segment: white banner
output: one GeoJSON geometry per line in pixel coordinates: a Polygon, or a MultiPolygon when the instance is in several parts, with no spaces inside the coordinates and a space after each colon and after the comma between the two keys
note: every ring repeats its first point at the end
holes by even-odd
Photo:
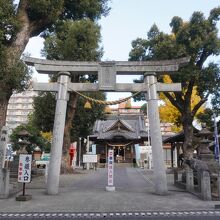
{"type": "Polygon", "coordinates": [[[114,152],[113,150],[109,150],[108,153],[108,186],[113,186],[114,184],[114,177],[113,179],[114,173],[114,152]]]}
{"type": "Polygon", "coordinates": [[[31,181],[31,167],[32,159],[32,155],[26,154],[20,154],[19,157],[18,175],[18,182],[20,182],[27,183],[31,181]]]}

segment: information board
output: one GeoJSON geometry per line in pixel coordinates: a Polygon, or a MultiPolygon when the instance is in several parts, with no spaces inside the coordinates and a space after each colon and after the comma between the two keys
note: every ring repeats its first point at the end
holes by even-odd
{"type": "Polygon", "coordinates": [[[20,154],[19,157],[18,175],[18,182],[20,182],[27,183],[31,181],[31,167],[32,159],[32,155],[28,154],[20,154]]]}
{"type": "Polygon", "coordinates": [[[92,155],[88,154],[84,154],[83,157],[83,163],[97,163],[97,155],[94,155],[90,154],[92,155]]]}

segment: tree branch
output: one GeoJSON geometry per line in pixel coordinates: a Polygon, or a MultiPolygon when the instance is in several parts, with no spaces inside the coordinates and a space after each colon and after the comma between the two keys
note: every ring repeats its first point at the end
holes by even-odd
{"type": "Polygon", "coordinates": [[[197,105],[195,105],[193,109],[191,115],[192,113],[193,118],[194,117],[196,113],[203,104],[207,101],[209,94],[208,92],[207,95],[202,99],[200,101],[197,105]]]}
{"type": "Polygon", "coordinates": [[[184,105],[189,106],[191,106],[191,99],[193,88],[195,81],[195,77],[193,76],[191,80],[190,79],[189,83],[187,87],[187,90],[185,96],[185,102],[186,104],[184,105]]]}
{"type": "Polygon", "coordinates": [[[202,54],[201,55],[199,60],[197,61],[196,66],[200,69],[201,69],[203,64],[206,60],[208,57],[209,56],[212,54],[207,52],[208,51],[203,50],[202,54]]]}
{"type": "Polygon", "coordinates": [[[172,95],[168,92],[164,92],[165,95],[174,106],[181,112],[183,111],[183,110],[182,106],[178,103],[176,101],[172,95]]]}

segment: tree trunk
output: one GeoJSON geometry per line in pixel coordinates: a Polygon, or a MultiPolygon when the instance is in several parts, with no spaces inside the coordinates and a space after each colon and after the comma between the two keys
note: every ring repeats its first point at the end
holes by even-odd
{"type": "Polygon", "coordinates": [[[7,111],[8,99],[6,97],[2,96],[1,98],[0,96],[0,132],[2,128],[6,123],[6,119],[7,111]]]}
{"type": "Polygon", "coordinates": [[[64,131],[64,138],[63,145],[62,160],[61,169],[61,173],[73,173],[73,170],[69,163],[70,159],[69,154],[69,149],[71,142],[71,134],[72,122],[75,114],[76,106],[78,95],[75,93],[70,93],[70,96],[67,108],[66,119],[64,131]]]}
{"type": "Polygon", "coordinates": [[[22,25],[20,30],[17,34],[16,39],[13,43],[11,47],[14,48],[14,52],[21,55],[25,48],[29,40],[33,30],[33,26],[32,26],[28,17],[27,11],[28,1],[26,0],[20,0],[20,1],[17,13],[17,18],[22,25]]]}
{"type": "MultiPolygon", "coordinates": [[[[15,41],[9,46],[8,47],[6,51],[7,62],[6,66],[10,68],[17,64],[17,63],[20,59],[20,57],[24,50],[31,36],[34,29],[34,26],[30,23],[26,9],[27,9],[28,0],[20,0],[19,5],[17,12],[17,20],[22,24],[21,28],[17,34],[15,41]]],[[[0,129],[5,125],[6,121],[7,108],[8,102],[12,93],[13,89],[17,89],[15,88],[11,88],[11,87],[10,83],[9,85],[3,85],[5,95],[4,96],[0,95],[0,129]]]]}
{"type": "Polygon", "coordinates": [[[70,96],[67,108],[66,121],[64,131],[64,137],[63,150],[63,154],[69,153],[68,152],[68,150],[70,146],[71,140],[71,134],[72,122],[75,114],[77,101],[78,97],[79,96],[75,93],[70,93],[70,96]]]}
{"type": "Polygon", "coordinates": [[[193,152],[194,150],[192,145],[193,137],[193,126],[192,124],[193,120],[193,116],[192,118],[191,113],[187,113],[182,116],[183,123],[182,121],[184,136],[183,151],[185,158],[190,159],[193,157],[193,152]]]}
{"type": "MultiPolygon", "coordinates": [[[[6,67],[12,68],[18,61],[19,60],[22,53],[25,48],[26,44],[27,44],[30,37],[30,25],[26,11],[26,8],[27,0],[21,0],[19,5],[18,12],[18,20],[21,22],[22,26],[16,37],[16,40],[9,46],[8,47],[6,51],[7,62],[6,67]]],[[[11,85],[7,85],[3,84],[2,86],[1,84],[1,89],[3,89],[4,95],[0,95],[0,129],[4,126],[6,122],[7,108],[8,102],[12,93],[13,89],[15,89],[16,88],[11,88],[11,85]]],[[[4,74],[7,74],[7,70],[6,73],[4,74]]]]}
{"type": "MultiPolygon", "coordinates": [[[[32,19],[32,22],[29,18],[27,10],[29,6],[29,1],[27,0],[20,0],[17,12],[17,19],[20,23],[21,24],[21,28],[17,34],[16,38],[11,47],[15,49],[13,50],[17,53],[18,51],[20,54],[21,55],[25,48],[28,42],[31,37],[37,36],[48,27],[50,26],[50,22],[49,20],[44,18],[45,17],[38,17],[38,19],[34,21],[32,19]]],[[[62,11],[63,10],[60,10],[60,14],[62,11]]]]}

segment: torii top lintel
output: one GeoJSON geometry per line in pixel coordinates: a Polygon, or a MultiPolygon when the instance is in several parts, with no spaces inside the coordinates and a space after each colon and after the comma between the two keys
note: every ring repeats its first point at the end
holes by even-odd
{"type": "Polygon", "coordinates": [[[185,65],[189,62],[190,58],[186,57],[178,59],[169,60],[153,61],[116,61],[94,62],[86,62],[66,61],[50,60],[40,59],[28,57],[23,57],[22,59],[27,65],[34,66],[37,72],[45,74],[51,74],[59,72],[69,72],[72,74],[94,74],[103,73],[104,70],[110,73],[114,73],[118,75],[137,75],[150,73],[154,72],[160,74],[168,74],[166,73],[177,71],[179,67],[185,65]]]}
{"type": "MultiPolygon", "coordinates": [[[[68,89],[69,87],[76,91],[119,91],[123,92],[130,91],[147,91],[148,89],[144,83],[133,84],[129,83],[125,84],[116,83],[116,75],[139,75],[143,74],[148,76],[158,74],[165,74],[177,71],[180,66],[185,65],[189,62],[189,57],[174,60],[152,61],[119,61],[97,62],[85,62],[63,61],[51,60],[39,59],[28,57],[24,57],[23,61],[28,65],[34,66],[39,73],[49,74],[65,72],[69,72],[71,75],[76,74],[80,75],[93,74],[98,74],[98,83],[69,83],[68,89]]],[[[181,85],[177,83],[169,84],[157,83],[157,91],[181,91],[181,85]]],[[[57,91],[57,83],[51,83],[46,85],[39,83],[33,86],[35,90],[48,91],[57,91]]]]}

